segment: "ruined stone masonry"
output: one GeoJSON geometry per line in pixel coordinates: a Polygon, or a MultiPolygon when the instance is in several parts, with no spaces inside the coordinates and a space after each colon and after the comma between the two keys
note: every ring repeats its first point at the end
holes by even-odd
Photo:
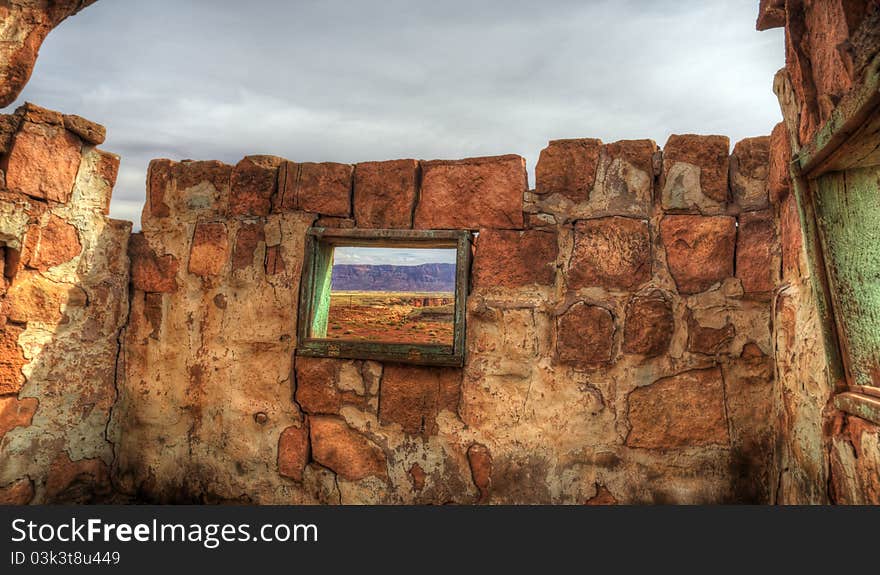
{"type": "Polygon", "coordinates": [[[80,139],[98,129],[70,131],[61,115],[28,105],[8,121],[17,123],[4,159],[8,198],[29,205],[28,220],[10,203],[6,249],[5,346],[19,362],[4,362],[4,489],[25,501],[143,500],[164,502],[351,503],[585,503],[603,492],[622,502],[772,501],[776,470],[773,374],[770,295],[779,258],[766,187],[767,145],[757,160],[764,167],[733,178],[758,177],[758,211],[741,212],[728,190],[729,155],[713,153],[719,137],[677,136],[680,161],[660,163],[661,151],[650,141],[603,143],[593,140],[551,142],[541,158],[535,190],[528,190],[525,162],[517,156],[424,162],[411,160],[357,164],[301,164],[268,156],[247,157],[234,166],[216,162],[155,160],[150,166],[142,232],[133,235],[104,215],[116,159],[80,139]],[[468,354],[463,370],[293,356],[305,229],[313,225],[372,227],[379,215],[397,226],[478,230],[467,318],[468,354]],[[720,185],[702,173],[716,174],[724,191],[725,214],[705,215],[690,207],[663,209],[660,185],[699,202],[720,185]],[[46,457],[46,468],[28,468],[35,451],[46,457]],[[51,445],[41,443],[46,433],[60,434],[51,445]],[[63,439],[80,417],[75,438],[63,439]],[[673,183],[671,173],[694,174],[673,183]]]}
{"type": "MultiPolygon", "coordinates": [[[[0,121],[0,503],[108,502],[314,504],[880,503],[880,426],[838,405],[851,361],[835,351],[849,333],[830,309],[829,285],[844,276],[824,278],[823,251],[798,157],[869,71],[871,32],[880,12],[876,2],[762,0],[757,27],[786,26],[788,63],[775,80],[785,118],[769,135],[731,143],[725,136],[679,134],[659,146],[651,140],[554,139],[542,150],[531,189],[524,159],[514,155],[446,161],[406,159],[355,164],[297,162],[273,156],[248,156],[238,162],[153,160],[149,167],[140,233],[106,215],[120,159],[100,149],[105,129],[87,120],[26,104],[0,121]],[[477,231],[466,314],[467,350],[463,368],[296,356],[296,323],[306,230],[312,226],[369,229],[452,229],[477,231]]],[[[33,6],[24,1],[43,37],[53,25],[90,2],[33,6]]],[[[37,54],[35,48],[5,60],[25,82],[37,54]]],[[[11,102],[22,86],[4,82],[11,102]]]]}

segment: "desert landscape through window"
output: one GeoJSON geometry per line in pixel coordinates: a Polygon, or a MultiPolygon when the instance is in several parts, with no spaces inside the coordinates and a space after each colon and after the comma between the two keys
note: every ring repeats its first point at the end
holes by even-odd
{"type": "Polygon", "coordinates": [[[331,276],[330,310],[326,338],[340,340],[451,345],[453,341],[456,252],[455,248],[393,248],[344,246],[335,248],[331,276]]]}

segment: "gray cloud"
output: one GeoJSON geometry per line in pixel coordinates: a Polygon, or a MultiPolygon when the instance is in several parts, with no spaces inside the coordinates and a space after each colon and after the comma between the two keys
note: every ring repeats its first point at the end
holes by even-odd
{"type": "Polygon", "coordinates": [[[519,152],[533,171],[539,152],[550,138],[599,137],[606,141],[650,137],[662,145],[670,133],[721,133],[736,139],[768,133],[781,116],[771,88],[773,74],[784,64],[782,30],[754,32],[757,2],[694,1],[428,2],[253,1],[103,0],[62,24],[46,40],[32,80],[16,105],[25,100],[99,121],[109,128],[105,148],[124,157],[111,211],[113,216],[137,221],[144,196],[145,171],[149,160],[157,157],[235,160],[247,154],[268,153],[303,161],[357,161],[410,157],[432,159],[519,152]]]}

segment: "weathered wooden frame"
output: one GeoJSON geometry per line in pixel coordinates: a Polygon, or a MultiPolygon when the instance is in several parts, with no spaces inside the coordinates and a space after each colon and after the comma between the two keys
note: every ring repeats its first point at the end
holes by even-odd
{"type": "Polygon", "coordinates": [[[427,365],[460,366],[464,364],[466,340],[466,301],[468,293],[473,237],[469,231],[439,230],[343,229],[315,227],[307,230],[304,262],[301,280],[297,327],[297,354],[303,356],[377,360],[427,365]],[[454,324],[452,345],[394,343],[329,340],[319,336],[326,335],[327,316],[330,292],[330,276],[333,248],[338,246],[375,247],[456,248],[456,274],[454,298],[454,324]]]}
{"type": "Polygon", "coordinates": [[[880,424],[880,389],[877,385],[876,364],[880,342],[876,325],[876,251],[863,250],[853,254],[854,243],[863,242],[867,247],[875,245],[877,204],[865,200],[866,194],[876,192],[876,188],[859,181],[860,170],[880,167],[880,55],[866,67],[865,77],[836,106],[829,119],[809,142],[798,151],[791,168],[808,241],[813,275],[820,280],[817,288],[823,323],[836,348],[828,353],[835,391],[834,404],[837,409],[880,424]],[[841,221],[849,216],[856,221],[842,227],[841,221]],[[849,193],[851,176],[855,176],[855,192],[849,193]],[[847,267],[840,267],[845,254],[847,267]]]}

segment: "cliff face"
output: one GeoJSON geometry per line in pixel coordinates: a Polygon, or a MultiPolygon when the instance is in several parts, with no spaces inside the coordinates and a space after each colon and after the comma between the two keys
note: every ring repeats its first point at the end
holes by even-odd
{"type": "Polygon", "coordinates": [[[455,265],[446,263],[432,263],[410,266],[384,265],[363,265],[343,264],[334,266],[332,273],[332,290],[356,291],[453,292],[455,287],[455,265]]]}

